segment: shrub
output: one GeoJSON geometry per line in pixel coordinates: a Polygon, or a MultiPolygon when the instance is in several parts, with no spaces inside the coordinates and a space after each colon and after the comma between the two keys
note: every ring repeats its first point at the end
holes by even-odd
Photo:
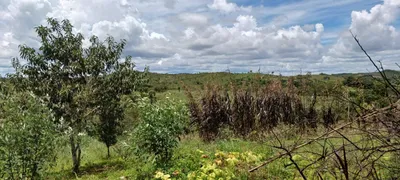
{"type": "Polygon", "coordinates": [[[167,101],[159,104],[142,103],[141,107],[141,121],[137,128],[135,129],[134,134],[134,139],[137,146],[138,153],[142,155],[147,154],[151,154],[155,156],[155,159],[158,166],[162,165],[163,166],[167,165],[168,162],[172,156],[173,150],[177,145],[179,140],[179,136],[184,133],[184,130],[188,122],[188,111],[185,105],[180,102],[167,101]]]}
{"type": "Polygon", "coordinates": [[[230,123],[230,103],[229,95],[226,91],[224,95],[221,94],[220,87],[218,86],[207,85],[203,96],[198,103],[193,97],[189,89],[184,85],[186,95],[188,96],[189,101],[188,105],[190,113],[191,124],[195,125],[199,133],[199,136],[205,141],[212,141],[216,139],[219,135],[221,128],[230,123]]]}
{"type": "Polygon", "coordinates": [[[111,100],[106,107],[102,106],[101,110],[99,113],[99,118],[100,122],[96,123],[96,127],[98,135],[98,139],[106,145],[107,149],[107,157],[110,158],[110,147],[116,144],[118,140],[117,137],[122,134],[122,121],[124,114],[124,110],[121,106],[119,102],[114,102],[116,101],[111,100]]]}
{"type": "Polygon", "coordinates": [[[253,107],[254,98],[249,90],[241,90],[237,91],[235,90],[233,91],[233,95],[232,112],[231,110],[232,118],[232,128],[235,134],[240,136],[245,137],[253,131],[256,124],[256,119],[254,113],[254,105],[253,107]]]}
{"type": "Polygon", "coordinates": [[[25,93],[26,94],[18,94],[10,96],[1,96],[2,111],[1,114],[2,121],[0,123],[1,127],[0,136],[0,177],[6,179],[35,179],[43,175],[46,170],[47,165],[54,161],[55,154],[54,152],[56,133],[54,123],[52,122],[53,118],[47,108],[36,98],[29,94],[25,93]]]}
{"type": "Polygon", "coordinates": [[[222,129],[227,126],[238,136],[245,137],[255,131],[262,132],[266,130],[270,130],[275,127],[280,123],[295,125],[302,131],[308,130],[305,128],[317,128],[318,116],[315,106],[317,93],[314,91],[312,103],[306,108],[300,98],[299,93],[293,83],[293,79],[287,80],[287,88],[282,87],[281,81],[274,81],[266,87],[259,90],[256,88],[241,89],[237,90],[236,86],[232,85],[230,91],[223,91],[217,86],[208,85],[206,91],[200,101],[196,102],[189,90],[185,88],[189,101],[189,106],[192,122],[198,129],[200,137],[205,141],[212,141],[219,137],[222,129]]]}
{"type": "MultiPolygon", "coordinates": [[[[61,22],[53,18],[48,18],[47,21],[48,26],[41,25],[35,28],[37,34],[40,41],[40,47],[35,48],[24,45],[19,46],[21,60],[17,58],[13,59],[12,64],[15,69],[15,73],[9,75],[17,88],[17,90],[23,91],[27,90],[33,92],[36,96],[41,97],[52,111],[57,119],[59,125],[71,128],[69,135],[71,151],[72,167],[74,173],[78,173],[81,161],[82,154],[79,134],[84,133],[90,123],[89,119],[94,115],[99,108],[100,104],[107,103],[110,98],[118,103],[120,95],[130,94],[132,91],[144,89],[141,85],[148,80],[144,77],[147,73],[147,67],[144,74],[134,69],[135,65],[129,56],[122,60],[121,58],[126,42],[124,39],[117,43],[112,37],[108,37],[103,41],[96,36],[92,36],[87,47],[83,47],[84,36],[80,33],[75,33],[72,25],[69,20],[62,20],[61,22]],[[108,97],[105,99],[98,98],[99,96],[108,97]]],[[[109,106],[103,106],[104,109],[109,106]]]]}
{"type": "Polygon", "coordinates": [[[168,90],[168,87],[164,84],[159,84],[154,86],[154,91],[156,92],[160,92],[158,93],[163,92],[164,92],[168,90]]]}
{"type": "Polygon", "coordinates": [[[323,107],[322,112],[323,119],[323,123],[325,127],[325,128],[329,128],[331,125],[335,124],[338,120],[338,116],[332,109],[332,107],[328,107],[328,108],[323,107]]]}
{"type": "Polygon", "coordinates": [[[229,123],[230,113],[230,102],[228,94],[224,95],[219,93],[218,87],[214,86],[215,87],[209,86],[207,89],[206,95],[201,99],[201,106],[202,112],[199,120],[197,123],[200,136],[203,140],[207,141],[211,141],[218,137],[219,131],[222,126],[229,123]]]}
{"type": "Polygon", "coordinates": [[[213,153],[198,149],[194,152],[192,151],[187,153],[184,158],[178,162],[180,166],[175,167],[169,171],[165,172],[158,171],[154,173],[154,178],[157,179],[224,179],[266,179],[256,175],[254,176],[247,172],[248,168],[257,164],[261,162],[264,157],[260,154],[256,154],[250,151],[242,152],[227,152],[218,150],[213,153]]]}

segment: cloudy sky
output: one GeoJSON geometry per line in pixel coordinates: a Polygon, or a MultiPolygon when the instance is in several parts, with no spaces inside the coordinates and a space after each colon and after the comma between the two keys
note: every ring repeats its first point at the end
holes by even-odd
{"type": "Polygon", "coordinates": [[[11,58],[18,56],[18,44],[25,44],[38,48],[39,44],[33,28],[45,22],[46,17],[54,17],[60,19],[69,19],[74,26],[74,31],[82,33],[86,37],[94,35],[104,38],[111,35],[118,39],[126,39],[128,43],[124,54],[132,56],[139,69],[149,65],[152,72],[171,73],[191,73],[213,71],[224,71],[229,68],[233,72],[260,71],[266,73],[273,71],[288,75],[309,71],[316,73],[366,72],[374,70],[350,35],[349,28],[358,38],[375,60],[381,60],[386,68],[398,69],[395,63],[400,61],[400,0],[231,0],[0,0],[0,74],[12,72],[11,58]]]}

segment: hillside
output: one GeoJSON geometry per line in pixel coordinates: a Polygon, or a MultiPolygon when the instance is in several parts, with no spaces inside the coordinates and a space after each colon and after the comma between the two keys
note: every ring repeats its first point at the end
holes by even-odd
{"type": "MultiPolygon", "coordinates": [[[[150,79],[150,85],[154,91],[158,92],[162,92],[168,90],[179,90],[183,84],[191,89],[195,90],[199,90],[203,88],[207,83],[216,84],[227,86],[232,83],[239,85],[245,83],[253,83],[258,82],[258,84],[263,85],[269,81],[275,79],[279,79],[283,82],[293,76],[283,76],[267,74],[255,73],[236,73],[218,72],[213,73],[207,73],[185,74],[168,74],[150,73],[149,77],[150,79]]],[[[349,77],[354,77],[354,79],[360,78],[364,79],[381,78],[379,72],[372,72],[368,73],[350,73],[330,74],[332,75],[325,74],[321,74],[311,75],[310,78],[312,80],[329,81],[343,81],[349,77]]],[[[385,73],[389,78],[398,77],[400,76],[400,71],[392,70],[386,70],[385,73]]],[[[294,76],[295,79],[301,77],[301,75],[296,75],[298,76],[294,76]]]]}
{"type": "MultiPolygon", "coordinates": [[[[218,84],[223,86],[227,86],[233,83],[237,85],[240,85],[244,83],[253,83],[258,82],[258,84],[263,85],[267,84],[268,81],[275,79],[279,79],[285,82],[291,76],[281,76],[268,74],[252,73],[234,73],[219,72],[215,73],[209,73],[187,74],[164,74],[152,73],[149,75],[150,79],[150,84],[156,92],[160,92],[168,90],[179,90],[183,84],[192,89],[201,89],[208,83],[214,84],[218,84]]],[[[322,80],[343,80],[343,77],[331,75],[311,75],[311,79],[322,80]]],[[[301,77],[299,75],[295,77],[301,77]]]]}

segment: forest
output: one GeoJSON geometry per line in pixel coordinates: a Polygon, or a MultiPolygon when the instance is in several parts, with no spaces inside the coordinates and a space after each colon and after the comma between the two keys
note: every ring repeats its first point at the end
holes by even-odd
{"type": "Polygon", "coordinates": [[[353,35],[355,41],[365,55],[365,61],[369,61],[376,72],[351,74],[314,74],[307,72],[293,76],[284,76],[278,73],[263,74],[259,72],[237,73],[225,72],[186,74],[160,74],[151,72],[151,66],[137,71],[131,56],[123,57],[126,40],[115,40],[112,36],[102,40],[95,36],[87,37],[73,31],[73,27],[69,21],[49,18],[46,26],[42,25],[35,28],[41,47],[35,48],[20,44],[18,58],[11,59],[15,71],[2,77],[0,83],[0,179],[187,179],[191,180],[236,179],[396,179],[400,177],[400,71],[383,68],[381,61],[374,61],[363,48],[362,40],[353,35]],[[86,47],[83,42],[86,37],[91,43],[86,47]]]}

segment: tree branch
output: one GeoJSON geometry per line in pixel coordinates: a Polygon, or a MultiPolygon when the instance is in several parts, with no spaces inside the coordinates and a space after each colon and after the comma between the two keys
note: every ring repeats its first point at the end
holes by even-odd
{"type": "MultiPolygon", "coordinates": [[[[323,134],[302,144],[299,145],[292,148],[291,152],[295,151],[296,150],[312,143],[324,137],[325,136],[329,135],[337,131],[338,130],[342,129],[352,124],[354,122],[350,122],[348,123],[343,125],[330,131],[323,134]]],[[[284,156],[289,154],[287,151],[286,153],[282,153],[276,156],[271,158],[259,165],[247,171],[249,172],[253,172],[266,165],[284,156]]]]}
{"type": "Polygon", "coordinates": [[[374,66],[380,74],[389,87],[391,88],[398,98],[400,97],[400,93],[392,84],[388,79],[385,74],[385,73],[380,70],[380,69],[372,59],[370,56],[363,47],[360,43],[356,36],[353,34],[351,30],[350,31],[350,32],[352,36],[357,43],[358,45],[374,66]]]}

